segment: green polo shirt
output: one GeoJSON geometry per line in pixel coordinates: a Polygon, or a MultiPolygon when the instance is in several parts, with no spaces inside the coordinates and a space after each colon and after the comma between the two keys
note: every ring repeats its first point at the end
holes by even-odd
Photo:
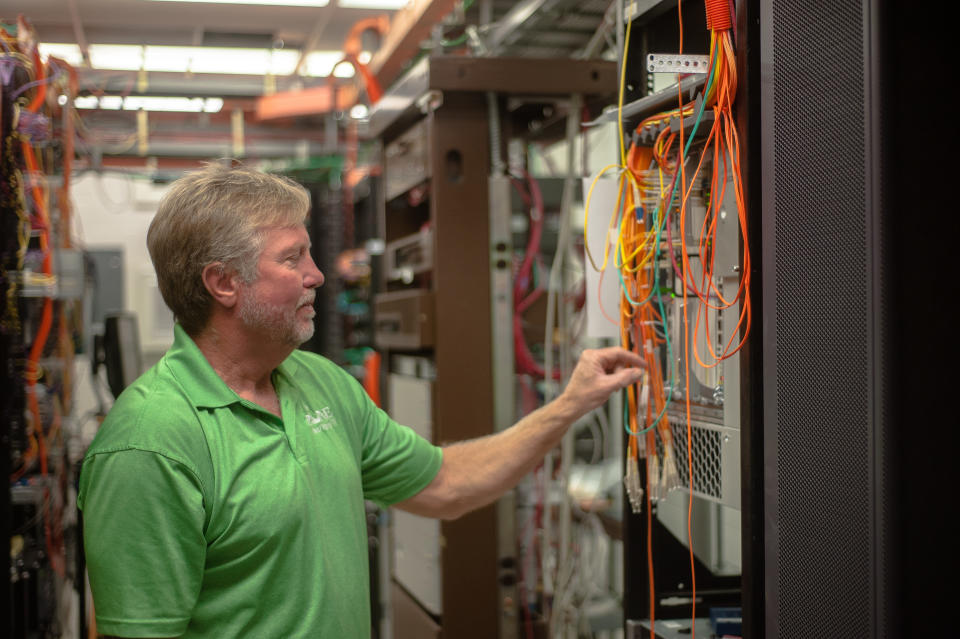
{"type": "Polygon", "coordinates": [[[297,350],[276,369],[272,378],[280,400],[282,419],[240,397],[219,378],[190,337],[176,325],[174,345],[164,357],[120,396],[84,457],[78,501],[84,515],[84,541],[99,633],[128,637],[297,638],[366,639],[370,637],[369,586],[364,498],[386,505],[414,496],[434,478],[442,462],[441,450],[395,422],[373,404],[356,381],[336,365],[316,355],[297,350]]]}

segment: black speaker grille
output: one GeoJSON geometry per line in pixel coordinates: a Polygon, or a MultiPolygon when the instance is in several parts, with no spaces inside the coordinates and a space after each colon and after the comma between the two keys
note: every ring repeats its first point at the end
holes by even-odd
{"type": "Polygon", "coordinates": [[[777,610],[779,637],[843,637],[847,639],[872,638],[871,501],[870,469],[869,272],[867,245],[867,158],[864,77],[864,5],[859,2],[820,1],[803,3],[775,1],[772,6],[774,204],[776,321],[772,338],[776,340],[777,448],[777,610]]]}

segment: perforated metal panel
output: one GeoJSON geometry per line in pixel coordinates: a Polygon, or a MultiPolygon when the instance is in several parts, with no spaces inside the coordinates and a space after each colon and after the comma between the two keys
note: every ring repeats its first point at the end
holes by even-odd
{"type": "MultiPolygon", "coordinates": [[[[693,446],[693,487],[695,492],[717,499],[721,499],[721,432],[700,426],[693,426],[691,430],[693,446]]],[[[677,457],[677,468],[681,485],[689,485],[686,424],[671,422],[677,457]]]]}
{"type": "MultiPolygon", "coordinates": [[[[722,493],[721,456],[721,432],[708,426],[697,424],[690,427],[693,443],[693,491],[700,496],[720,501],[722,493]]],[[[687,431],[685,419],[671,417],[670,422],[674,445],[674,464],[682,487],[689,487],[689,469],[687,447],[687,431]]],[[[656,439],[658,453],[662,454],[663,446],[658,432],[656,439]]]]}
{"type": "MultiPolygon", "coordinates": [[[[726,426],[716,414],[720,411],[713,410],[713,421],[698,416],[691,419],[691,432],[693,447],[692,463],[693,469],[693,491],[698,497],[734,508],[740,509],[741,488],[740,477],[740,429],[726,426]]],[[[676,472],[676,484],[666,487],[667,492],[674,489],[688,491],[690,486],[687,447],[688,435],[685,414],[672,412],[668,416],[672,434],[673,446],[672,454],[673,468],[676,472]]],[[[657,453],[662,456],[664,449],[658,432],[656,438],[657,453]]]]}
{"type": "Polygon", "coordinates": [[[823,1],[807,3],[775,1],[762,13],[764,78],[764,311],[765,325],[764,368],[770,381],[765,390],[765,443],[767,626],[767,637],[876,637],[874,440],[876,435],[874,358],[876,289],[874,227],[878,222],[873,141],[870,61],[865,54],[873,17],[871,3],[823,1]]]}

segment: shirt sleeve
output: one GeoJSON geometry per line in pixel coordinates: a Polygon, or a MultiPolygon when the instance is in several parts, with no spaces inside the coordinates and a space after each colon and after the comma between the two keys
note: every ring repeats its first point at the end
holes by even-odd
{"type": "Polygon", "coordinates": [[[372,402],[357,383],[356,388],[360,394],[365,416],[364,424],[362,458],[362,474],[364,497],[384,507],[412,497],[425,488],[439,472],[442,462],[442,449],[432,444],[410,428],[397,423],[372,402]]]}
{"type": "Polygon", "coordinates": [[[182,635],[186,631],[201,585],[205,557],[203,488],[197,474],[186,465],[161,453],[133,448],[90,454],[85,460],[81,474],[78,504],[83,513],[84,544],[91,587],[96,603],[95,613],[98,630],[103,634],[129,637],[146,636],[166,637],[182,635]]]}

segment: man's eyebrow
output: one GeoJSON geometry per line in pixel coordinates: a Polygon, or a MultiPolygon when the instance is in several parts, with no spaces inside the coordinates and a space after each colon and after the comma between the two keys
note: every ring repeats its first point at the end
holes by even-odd
{"type": "Polygon", "coordinates": [[[281,248],[280,253],[284,255],[295,252],[309,252],[313,245],[309,242],[296,241],[286,245],[281,248]]]}

